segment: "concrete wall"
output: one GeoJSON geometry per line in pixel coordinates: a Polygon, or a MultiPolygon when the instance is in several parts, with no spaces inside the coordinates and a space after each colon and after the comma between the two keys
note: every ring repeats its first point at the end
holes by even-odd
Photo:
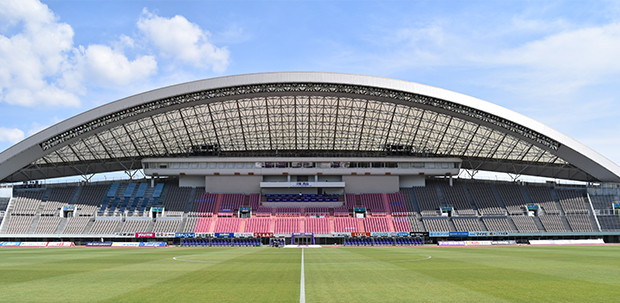
{"type": "Polygon", "coordinates": [[[205,185],[205,179],[201,176],[180,176],[179,179],[179,187],[204,187],[205,185]]]}
{"type": "Polygon", "coordinates": [[[260,193],[260,182],[263,180],[262,176],[205,176],[205,187],[206,192],[223,193],[244,193],[248,194],[253,193],[260,193]]]}
{"type": "Polygon", "coordinates": [[[425,176],[413,175],[411,176],[399,176],[399,185],[401,188],[420,187],[424,187],[425,185],[425,176]]]}
{"type": "Polygon", "coordinates": [[[363,175],[359,176],[353,175],[348,176],[343,176],[342,179],[345,183],[345,189],[346,193],[380,193],[399,192],[399,180],[398,176],[384,175],[386,176],[377,176],[363,175]]]}

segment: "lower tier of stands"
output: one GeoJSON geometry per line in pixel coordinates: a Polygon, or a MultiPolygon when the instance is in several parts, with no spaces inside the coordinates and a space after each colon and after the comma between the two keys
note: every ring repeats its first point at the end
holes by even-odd
{"type": "MultiPolygon", "coordinates": [[[[514,233],[533,233],[550,232],[555,233],[578,232],[599,232],[596,217],[589,215],[576,215],[470,217],[397,217],[385,216],[361,218],[329,216],[314,217],[296,216],[271,216],[246,218],[222,217],[149,218],[87,217],[75,217],[67,218],[43,216],[8,216],[4,224],[2,234],[106,234],[147,232],[162,233],[186,232],[205,233],[240,233],[271,232],[277,234],[288,234],[302,232],[321,234],[361,232],[457,232],[480,231],[504,231],[514,233]]],[[[608,216],[597,216],[601,227],[600,231],[620,231],[620,218],[617,214],[608,216]]]]}

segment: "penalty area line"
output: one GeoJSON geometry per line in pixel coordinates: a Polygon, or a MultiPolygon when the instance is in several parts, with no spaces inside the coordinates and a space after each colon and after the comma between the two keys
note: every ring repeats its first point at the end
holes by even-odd
{"type": "Polygon", "coordinates": [[[302,248],[301,261],[301,270],[300,289],[300,303],[305,303],[305,288],[304,261],[304,248],[302,248]]]}

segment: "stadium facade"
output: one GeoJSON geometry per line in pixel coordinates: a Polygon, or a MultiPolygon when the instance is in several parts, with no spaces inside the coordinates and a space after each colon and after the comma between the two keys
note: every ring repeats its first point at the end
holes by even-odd
{"type": "Polygon", "coordinates": [[[351,232],[383,237],[406,232],[437,236],[480,237],[605,237],[613,241],[620,233],[618,185],[620,181],[620,167],[577,141],[527,117],[491,103],[454,92],[411,82],[368,76],[328,73],[291,72],[242,75],[202,80],[158,89],[112,102],[67,119],[36,134],[0,153],[0,182],[13,185],[0,203],[3,214],[0,237],[13,240],[25,237],[48,238],[135,238],[141,232],[165,238],[180,232],[197,234],[234,233],[245,236],[261,233],[287,235],[303,232],[331,239],[351,232]],[[491,182],[455,179],[463,169],[475,172],[479,170],[507,173],[515,177],[525,175],[587,182],[593,186],[491,182]],[[32,181],[83,175],[85,180],[98,173],[142,170],[148,179],[73,185],[26,186],[32,181]]]}

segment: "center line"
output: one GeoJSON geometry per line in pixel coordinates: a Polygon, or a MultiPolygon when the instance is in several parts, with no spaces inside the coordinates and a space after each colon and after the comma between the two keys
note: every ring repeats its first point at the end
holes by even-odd
{"type": "Polygon", "coordinates": [[[305,303],[305,287],[304,268],[304,248],[302,248],[301,263],[301,270],[300,289],[300,303],[305,303]]]}

